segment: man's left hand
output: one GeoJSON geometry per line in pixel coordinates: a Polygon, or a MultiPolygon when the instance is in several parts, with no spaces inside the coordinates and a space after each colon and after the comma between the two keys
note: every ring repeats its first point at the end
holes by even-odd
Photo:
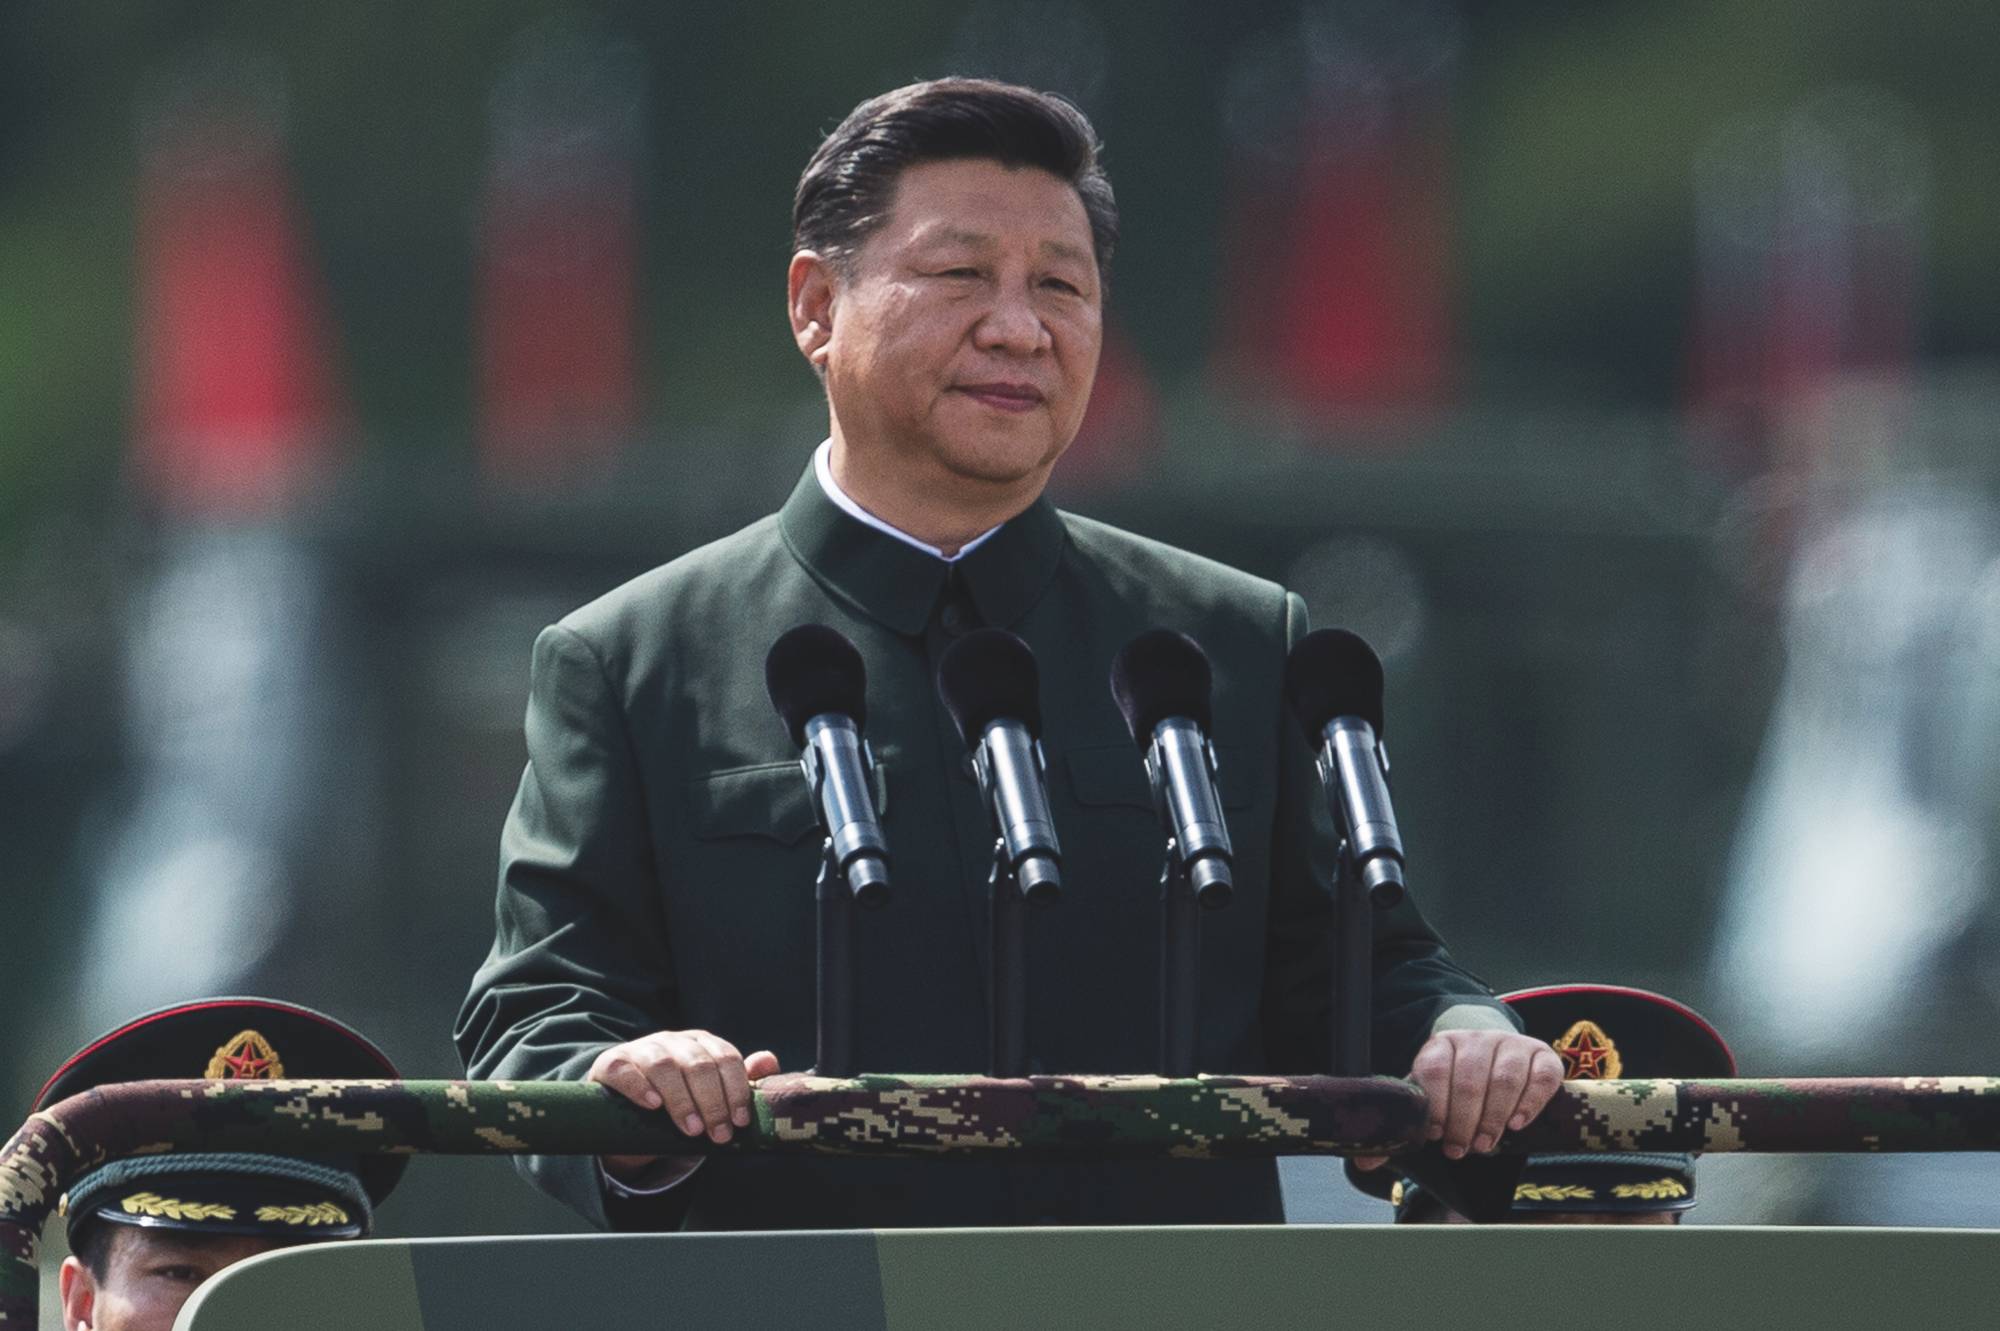
{"type": "MultiPolygon", "coordinates": [[[[1540,1113],[1563,1081],[1564,1064],[1547,1043],[1516,1032],[1481,1029],[1463,1029],[1438,1032],[1419,1050],[1408,1077],[1425,1091],[1429,1105],[1426,1140],[1439,1143],[1448,1159],[1461,1159],[1469,1151],[1491,1153],[1504,1130],[1520,1130],[1540,1113]]],[[[1356,1157],[1355,1167],[1365,1170],[1379,1166],[1387,1157],[1356,1157]]]]}

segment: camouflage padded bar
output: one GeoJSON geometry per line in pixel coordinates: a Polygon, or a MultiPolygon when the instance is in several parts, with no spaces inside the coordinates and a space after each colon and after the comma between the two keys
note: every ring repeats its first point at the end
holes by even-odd
{"type": "Polygon", "coordinates": [[[1568,1081],[1533,1124],[1503,1139],[1502,1150],[1512,1153],[1631,1152],[1751,1152],[1836,1153],[2000,1151],[2000,1077],[1909,1077],[1903,1078],[1568,1081]]]}

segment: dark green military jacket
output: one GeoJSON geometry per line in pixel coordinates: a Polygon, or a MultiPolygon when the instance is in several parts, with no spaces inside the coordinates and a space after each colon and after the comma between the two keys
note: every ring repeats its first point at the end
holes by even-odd
{"type": "MultiPolygon", "coordinates": [[[[1179,628],[1204,645],[1214,665],[1214,744],[1235,853],[1236,899],[1203,919],[1200,1066],[1228,1073],[1323,1071],[1329,1058],[1329,879],[1336,840],[1306,745],[1280,696],[1287,648],[1307,631],[1303,603],[1274,584],[1038,502],[952,565],[840,512],[809,470],[781,512],[638,578],[547,628],[536,641],[526,727],[529,763],[502,836],[495,944],[462,1009],[456,1037],[470,1075],[489,1079],[581,1078],[602,1048],[660,1029],[702,1028],[803,1071],[814,1053],[816,815],[791,742],[765,694],[763,659],[776,637],[801,622],[825,622],[851,637],[867,662],[869,736],[881,767],[882,820],[893,854],[893,901],[858,918],[857,1062],[866,1070],[976,1073],[986,1057],[987,886],[993,831],[933,681],[941,652],[973,626],[1005,626],[1028,641],[1039,661],[1051,800],[1064,854],[1064,897],[1029,920],[1029,1048],[1039,1072],[1151,1071],[1157,1035],[1158,878],[1164,847],[1141,762],[1106,683],[1113,654],[1146,627],[1179,628]]],[[[718,1228],[1278,1220],[1276,1172],[1269,1162],[1137,1162],[1038,1166],[1002,1161],[780,1159],[719,1158],[658,1199],[605,1201],[593,1161],[546,1158],[525,1166],[536,1181],[601,1223],[718,1228]]],[[[1487,987],[1454,964],[1411,901],[1379,918],[1374,988],[1377,1065],[1401,1074],[1445,1005],[1489,1001],[1487,987]]]]}

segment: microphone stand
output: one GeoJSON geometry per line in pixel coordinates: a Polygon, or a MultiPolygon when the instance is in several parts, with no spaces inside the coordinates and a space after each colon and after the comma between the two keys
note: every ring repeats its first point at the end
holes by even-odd
{"type": "Polygon", "coordinates": [[[1161,920],[1160,965],[1160,1075],[1172,1078],[1192,1076],[1196,1073],[1200,952],[1199,908],[1188,867],[1177,840],[1170,837],[1160,881],[1161,920]]]}
{"type": "Polygon", "coordinates": [[[1333,969],[1332,1073],[1336,1076],[1363,1077],[1371,1075],[1372,981],[1373,912],[1375,908],[1363,884],[1348,841],[1343,838],[1336,857],[1332,935],[1333,969]]]}
{"type": "Polygon", "coordinates": [[[835,858],[831,837],[823,842],[820,870],[815,885],[817,945],[817,1016],[815,1073],[823,1077],[848,1077],[854,1075],[854,1018],[855,978],[852,958],[854,923],[852,894],[835,858]]]}
{"type": "MultiPolygon", "coordinates": [[[[823,1077],[848,1077],[856,1074],[854,1018],[856,979],[853,957],[854,919],[857,908],[877,908],[887,899],[887,890],[877,882],[858,895],[842,868],[831,834],[823,839],[820,866],[815,885],[816,945],[816,1045],[814,1071],[823,1077]]],[[[802,761],[816,804],[825,775],[816,750],[807,749],[802,761]]],[[[867,776],[872,780],[876,771],[873,756],[863,745],[867,776]]]]}
{"type": "Polygon", "coordinates": [[[990,875],[989,1046],[989,1074],[999,1079],[1027,1076],[1026,1017],[1027,982],[1025,922],[1028,904],[1007,851],[1004,838],[996,838],[990,875]]]}

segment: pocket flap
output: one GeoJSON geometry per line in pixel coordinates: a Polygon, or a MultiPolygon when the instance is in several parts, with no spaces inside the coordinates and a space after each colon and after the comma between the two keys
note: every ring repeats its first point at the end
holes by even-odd
{"type": "MultiPolygon", "coordinates": [[[[816,834],[820,820],[799,762],[787,761],[729,769],[693,779],[689,784],[689,799],[695,836],[703,840],[757,835],[791,846],[816,834]]],[[[878,760],[872,781],[877,815],[886,819],[888,808],[887,774],[878,760]]]]}
{"type": "Polygon", "coordinates": [[[1135,744],[1070,749],[1064,757],[1074,795],[1079,804],[1088,807],[1131,806],[1152,810],[1153,802],[1141,754],[1135,744]]]}

